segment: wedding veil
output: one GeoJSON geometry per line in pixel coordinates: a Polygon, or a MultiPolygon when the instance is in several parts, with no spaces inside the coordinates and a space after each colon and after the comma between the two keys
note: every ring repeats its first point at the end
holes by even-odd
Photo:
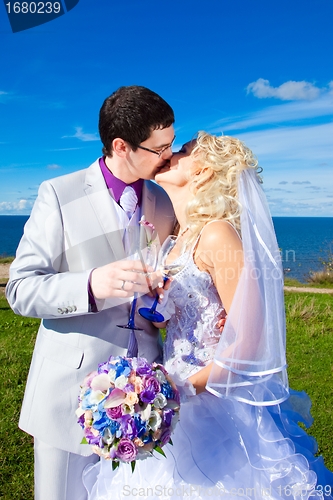
{"type": "Polygon", "coordinates": [[[241,219],[241,229],[244,257],[244,265],[230,310],[216,351],[210,376],[207,385],[207,390],[220,397],[227,396],[254,405],[274,405],[288,398],[288,382],[286,369],[285,342],[286,337],[283,286],[283,273],[280,254],[267,202],[256,174],[254,170],[245,170],[240,175],[238,183],[239,200],[242,206],[241,219]]]}

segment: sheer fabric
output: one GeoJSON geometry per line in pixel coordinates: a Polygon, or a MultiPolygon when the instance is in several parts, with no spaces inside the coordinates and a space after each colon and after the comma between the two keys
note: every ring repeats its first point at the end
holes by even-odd
{"type": "Polygon", "coordinates": [[[286,370],[285,345],[285,321],[283,287],[283,273],[280,254],[267,202],[256,173],[247,169],[241,173],[239,180],[239,200],[242,206],[241,221],[241,229],[244,257],[244,264],[234,298],[214,358],[212,370],[206,388],[216,396],[229,397],[254,405],[272,405],[284,401],[288,396],[288,382],[286,370]]]}

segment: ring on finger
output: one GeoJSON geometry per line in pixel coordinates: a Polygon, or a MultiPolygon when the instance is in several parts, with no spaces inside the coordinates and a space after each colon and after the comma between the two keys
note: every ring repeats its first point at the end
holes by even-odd
{"type": "Polygon", "coordinates": [[[121,290],[124,290],[125,285],[126,281],[124,280],[123,279],[123,283],[121,287],[121,290]]]}

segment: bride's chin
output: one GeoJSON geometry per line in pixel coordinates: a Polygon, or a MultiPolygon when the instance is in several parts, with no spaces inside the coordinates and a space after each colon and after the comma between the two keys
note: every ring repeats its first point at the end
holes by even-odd
{"type": "Polygon", "coordinates": [[[164,174],[168,172],[169,170],[170,169],[166,170],[167,169],[159,171],[155,176],[155,179],[154,179],[156,183],[160,185],[164,184],[164,174]]]}

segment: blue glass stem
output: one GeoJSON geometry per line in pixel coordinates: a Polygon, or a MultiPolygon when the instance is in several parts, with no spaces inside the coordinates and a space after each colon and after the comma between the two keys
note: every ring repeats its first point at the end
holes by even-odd
{"type": "Polygon", "coordinates": [[[134,320],[136,308],[137,299],[137,295],[135,292],[131,307],[129,320],[128,324],[128,328],[133,329],[135,329],[135,322],[134,320]]]}
{"type": "MultiPolygon", "coordinates": [[[[150,309],[150,312],[154,312],[155,311],[158,304],[159,299],[159,295],[156,293],[155,299],[150,309]]],[[[163,287],[164,285],[168,279],[165,275],[163,278],[163,287]]]]}

